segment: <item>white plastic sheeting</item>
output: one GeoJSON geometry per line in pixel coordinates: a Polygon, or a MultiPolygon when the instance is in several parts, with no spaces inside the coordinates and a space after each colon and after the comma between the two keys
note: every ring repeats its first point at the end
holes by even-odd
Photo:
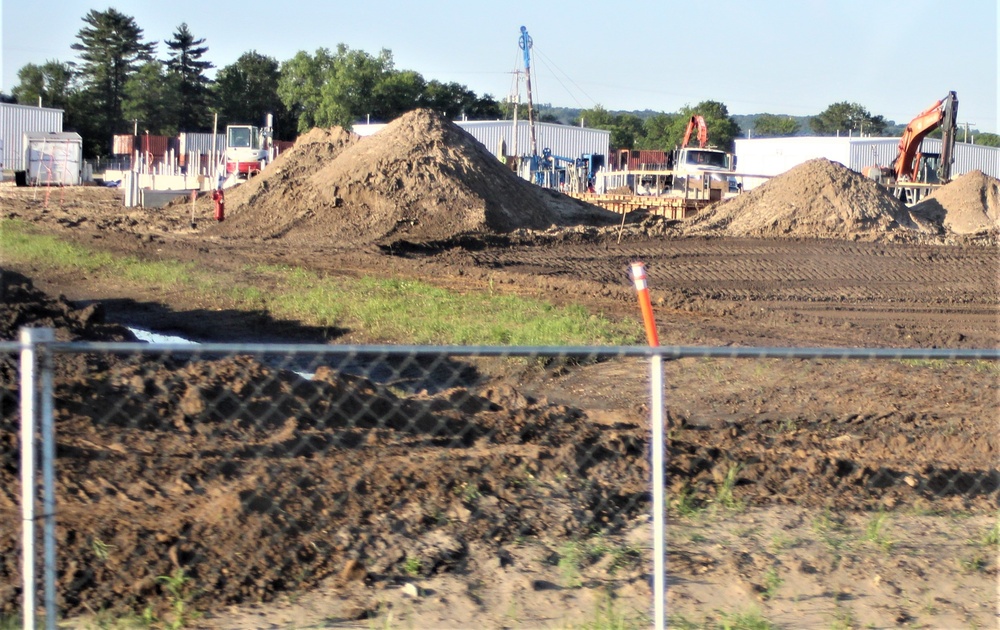
{"type": "Polygon", "coordinates": [[[82,153],[82,137],[76,133],[49,133],[27,132],[23,134],[24,162],[28,183],[32,185],[79,185],[81,181],[82,153]]]}

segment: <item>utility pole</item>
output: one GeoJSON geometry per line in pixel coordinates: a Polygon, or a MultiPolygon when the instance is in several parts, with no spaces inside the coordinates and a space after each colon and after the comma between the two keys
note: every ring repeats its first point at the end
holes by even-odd
{"type": "Polygon", "coordinates": [[[969,133],[970,125],[975,124],[977,123],[973,123],[965,122],[964,125],[965,128],[963,142],[968,142],[969,133]]]}
{"type": "Polygon", "coordinates": [[[537,146],[535,132],[533,110],[533,103],[531,86],[530,59],[530,50],[532,46],[532,40],[527,31],[526,27],[521,26],[521,36],[519,39],[519,45],[523,52],[525,66],[526,86],[527,90],[528,108],[529,133],[532,158],[537,156],[537,146]]]}

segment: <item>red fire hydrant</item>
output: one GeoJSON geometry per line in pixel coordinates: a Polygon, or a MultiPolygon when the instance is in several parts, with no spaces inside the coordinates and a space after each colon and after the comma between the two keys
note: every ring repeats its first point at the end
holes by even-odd
{"type": "Polygon", "coordinates": [[[214,215],[215,220],[219,222],[223,221],[225,217],[225,210],[224,193],[222,189],[217,189],[213,191],[212,196],[215,208],[214,215]]]}

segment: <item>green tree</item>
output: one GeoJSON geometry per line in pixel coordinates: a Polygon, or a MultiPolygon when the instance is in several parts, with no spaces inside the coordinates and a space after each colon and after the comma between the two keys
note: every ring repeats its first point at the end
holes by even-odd
{"type": "Polygon", "coordinates": [[[373,56],[364,51],[351,49],[343,44],[339,44],[326,80],[320,89],[321,99],[317,115],[317,124],[321,126],[339,126],[348,130],[356,120],[379,110],[380,106],[375,100],[374,95],[377,87],[393,73],[393,61],[391,51],[382,48],[378,56],[373,56]]]}
{"type": "Polygon", "coordinates": [[[158,61],[148,61],[129,77],[125,85],[122,113],[126,120],[132,122],[128,134],[137,129],[140,134],[146,132],[156,135],[172,135],[177,134],[176,117],[170,106],[174,100],[169,97],[172,87],[166,80],[163,65],[158,61]]]}
{"type": "Polygon", "coordinates": [[[800,125],[795,119],[788,116],[781,116],[765,113],[757,116],[753,124],[753,131],[755,136],[762,137],[786,137],[796,135],[800,129],[800,125]]]}
{"type": "Polygon", "coordinates": [[[499,104],[487,95],[480,97],[463,85],[424,80],[418,72],[395,70],[391,52],[385,48],[376,56],[339,44],[335,54],[324,48],[317,50],[315,55],[301,51],[292,59],[282,63],[278,91],[282,101],[296,119],[298,131],[303,132],[315,126],[338,126],[349,128],[355,121],[371,117],[376,120],[387,121],[417,107],[431,108],[450,118],[462,116],[499,118],[502,112],[499,104]]]}
{"type": "Polygon", "coordinates": [[[674,147],[674,143],[672,138],[671,131],[675,124],[676,115],[672,114],[659,113],[646,118],[643,124],[644,133],[636,148],[641,149],[671,151],[674,147]]]}
{"type": "MultiPolygon", "coordinates": [[[[439,112],[451,119],[457,119],[463,116],[473,119],[500,118],[502,114],[500,105],[491,97],[487,95],[480,97],[466,86],[454,82],[442,83],[435,80],[427,82],[424,92],[417,100],[416,104],[421,107],[427,107],[439,112]]],[[[527,119],[527,110],[525,106],[523,119],[527,119]]],[[[539,121],[536,108],[535,120],[539,121]]]]}
{"type": "Polygon", "coordinates": [[[268,113],[273,114],[275,139],[292,140],[297,136],[297,122],[289,113],[278,93],[278,88],[281,77],[280,65],[275,59],[252,50],[241,55],[234,63],[220,69],[212,87],[214,99],[219,115],[219,128],[223,129],[227,124],[263,124],[268,113]]]}
{"type": "Polygon", "coordinates": [[[208,131],[209,109],[210,81],[204,73],[215,66],[201,57],[208,51],[204,38],[195,39],[186,23],[181,23],[170,40],[164,42],[168,49],[168,58],[165,63],[173,94],[171,109],[174,113],[177,128],[181,131],[208,131]]]}
{"type": "Polygon", "coordinates": [[[610,144],[614,149],[630,149],[635,148],[644,135],[643,121],[638,115],[627,113],[611,113],[602,106],[598,105],[593,108],[582,110],[574,122],[575,126],[582,124],[587,127],[606,130],[611,132],[610,144]]]}
{"type": "Polygon", "coordinates": [[[643,120],[635,114],[626,113],[615,116],[615,125],[611,130],[611,145],[620,148],[634,148],[641,142],[644,132],[643,120]]]}
{"type": "Polygon", "coordinates": [[[830,135],[854,133],[860,134],[881,135],[888,124],[883,117],[873,115],[858,103],[839,102],[831,105],[824,111],[810,119],[810,126],[817,135],[830,135]]]}
{"type": "Polygon", "coordinates": [[[996,147],[1000,146],[1000,135],[992,133],[980,133],[974,136],[974,143],[980,145],[996,147]]]}
{"type": "Polygon", "coordinates": [[[598,104],[593,108],[581,110],[573,122],[574,125],[580,125],[595,129],[602,129],[610,131],[615,123],[615,115],[608,111],[602,106],[598,104]]]}
{"type": "Polygon", "coordinates": [[[426,82],[420,74],[414,71],[401,71],[392,73],[383,78],[375,87],[373,93],[374,108],[370,114],[376,121],[383,122],[392,120],[412,109],[424,93],[427,86],[426,82]]]}
{"type": "Polygon", "coordinates": [[[104,137],[84,138],[85,144],[89,141],[101,146],[108,146],[112,134],[131,130],[131,125],[126,123],[122,110],[126,82],[139,65],[152,59],[156,42],[143,42],[143,31],[132,18],[110,7],[105,11],[90,10],[82,19],[86,25],[76,34],[79,41],[70,47],[79,52],[80,61],[79,73],[87,99],[93,106],[93,126],[101,131],[104,137]]]}
{"type": "Polygon", "coordinates": [[[321,90],[331,71],[333,64],[333,58],[328,48],[319,48],[313,56],[304,51],[298,52],[293,58],[282,63],[277,91],[282,102],[296,122],[296,128],[299,133],[304,133],[319,124],[319,111],[322,100],[321,90]]]}
{"type": "Polygon", "coordinates": [[[699,115],[704,118],[708,133],[708,144],[727,151],[732,151],[734,147],[734,139],[740,135],[740,127],[729,113],[726,105],[720,102],[710,100],[701,102],[693,107],[685,106],[678,113],[673,125],[671,137],[675,146],[680,146],[688,123],[692,116],[699,115]]]}
{"type": "Polygon", "coordinates": [[[42,106],[66,110],[73,93],[77,88],[72,64],[53,60],[48,60],[43,65],[27,64],[18,71],[18,84],[12,88],[12,95],[19,103],[31,105],[35,105],[41,102],[42,106]]]}

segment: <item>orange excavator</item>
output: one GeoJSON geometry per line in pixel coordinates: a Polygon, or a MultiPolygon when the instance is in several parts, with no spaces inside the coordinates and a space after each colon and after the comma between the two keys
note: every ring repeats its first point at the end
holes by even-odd
{"type": "Polygon", "coordinates": [[[951,177],[951,169],[957,130],[957,117],[958,101],[956,92],[950,91],[947,96],[939,100],[916,116],[907,126],[898,144],[898,154],[891,167],[870,167],[865,170],[865,174],[891,187],[899,183],[947,183],[951,177]],[[941,153],[922,153],[920,149],[923,138],[938,128],[942,129],[941,153]]]}
{"type": "Polygon", "coordinates": [[[690,119],[687,125],[681,147],[687,147],[693,130],[697,127],[697,137],[700,148],[705,148],[707,141],[707,126],[704,117],[697,115],[693,115],[690,119]]]}
{"type": "Polygon", "coordinates": [[[957,117],[958,101],[956,92],[951,91],[947,96],[922,112],[907,125],[899,144],[899,153],[893,168],[897,181],[906,181],[915,182],[927,180],[923,162],[933,154],[921,154],[919,150],[922,140],[938,127],[942,127],[942,144],[941,153],[935,156],[941,160],[935,171],[939,182],[946,183],[950,180],[951,164],[957,130],[957,117]]]}

